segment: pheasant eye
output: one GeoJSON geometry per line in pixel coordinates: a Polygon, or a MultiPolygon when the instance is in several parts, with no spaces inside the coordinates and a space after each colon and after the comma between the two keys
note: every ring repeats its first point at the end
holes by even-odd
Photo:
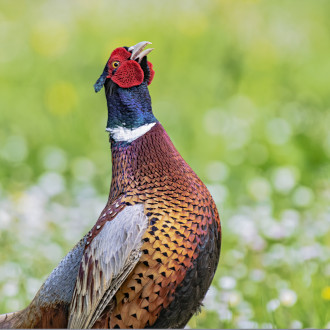
{"type": "Polygon", "coordinates": [[[113,63],[112,61],[112,66],[113,68],[117,68],[120,64],[120,62],[118,61],[114,61],[113,63]]]}

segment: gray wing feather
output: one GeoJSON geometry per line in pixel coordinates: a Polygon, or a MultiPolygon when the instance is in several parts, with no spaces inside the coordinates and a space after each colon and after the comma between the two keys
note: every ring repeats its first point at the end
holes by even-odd
{"type": "Polygon", "coordinates": [[[146,230],[148,225],[148,220],[144,213],[144,208],[142,204],[138,204],[133,206],[126,206],[113,220],[106,223],[99,234],[92,241],[84,253],[80,266],[72,301],[70,307],[68,328],[91,328],[104,309],[109,303],[120,286],[135,266],[141,256],[142,237],[146,230]]]}

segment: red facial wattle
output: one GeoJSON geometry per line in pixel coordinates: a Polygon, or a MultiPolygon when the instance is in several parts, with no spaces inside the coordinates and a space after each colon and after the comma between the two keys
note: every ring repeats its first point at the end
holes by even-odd
{"type": "MultiPolygon", "coordinates": [[[[119,86],[122,88],[128,88],[140,85],[144,80],[144,73],[139,63],[134,60],[130,60],[132,54],[124,48],[120,47],[113,51],[108,62],[108,73],[107,78],[109,78],[119,86]]],[[[148,85],[151,83],[155,73],[153,69],[153,65],[148,61],[148,65],[150,73],[148,81],[148,85]]]]}
{"type": "Polygon", "coordinates": [[[155,73],[154,69],[153,71],[153,67],[152,63],[148,61],[147,63],[148,63],[149,70],[150,74],[149,76],[148,85],[150,85],[154,77],[155,73]]]}
{"type": "Polygon", "coordinates": [[[129,60],[120,65],[116,70],[116,72],[112,75],[110,77],[112,80],[114,82],[119,86],[123,88],[127,88],[140,85],[143,82],[144,78],[144,73],[142,69],[138,63],[132,60],[129,60]]]}

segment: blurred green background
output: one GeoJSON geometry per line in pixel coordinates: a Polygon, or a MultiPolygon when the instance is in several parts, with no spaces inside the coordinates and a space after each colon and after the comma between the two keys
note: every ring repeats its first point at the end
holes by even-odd
{"type": "Polygon", "coordinates": [[[92,86],[99,76],[111,51],[118,46],[129,46],[143,40],[151,41],[155,50],[149,57],[157,73],[150,89],[155,114],[166,129],[180,152],[209,188],[218,206],[223,226],[222,256],[213,284],[204,301],[203,311],[189,322],[190,328],[273,328],[330,327],[330,130],[330,1],[324,1],[132,1],[2,1],[0,5],[0,306],[0,313],[23,309],[33,297],[45,278],[70,249],[94,224],[107,199],[111,175],[111,161],[107,134],[105,130],[107,114],[104,93],[95,94],[92,86]]]}

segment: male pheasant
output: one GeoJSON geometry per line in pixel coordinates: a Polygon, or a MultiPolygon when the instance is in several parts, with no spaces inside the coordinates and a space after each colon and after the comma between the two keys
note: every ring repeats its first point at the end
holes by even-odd
{"type": "Polygon", "coordinates": [[[152,49],[143,50],[149,42],[141,42],[134,46],[117,48],[112,53],[101,76],[95,84],[95,90],[99,91],[104,85],[108,109],[107,130],[110,136],[112,156],[112,180],[108,202],[93,228],[68,254],[47,279],[29,306],[21,311],[0,316],[0,327],[27,328],[183,328],[201,304],[212,280],[219,260],[221,236],[220,221],[216,206],[207,188],[183,159],[176,149],[162,126],[153,115],[148,87],[154,76],[153,66],[146,57],[152,49]]]}

